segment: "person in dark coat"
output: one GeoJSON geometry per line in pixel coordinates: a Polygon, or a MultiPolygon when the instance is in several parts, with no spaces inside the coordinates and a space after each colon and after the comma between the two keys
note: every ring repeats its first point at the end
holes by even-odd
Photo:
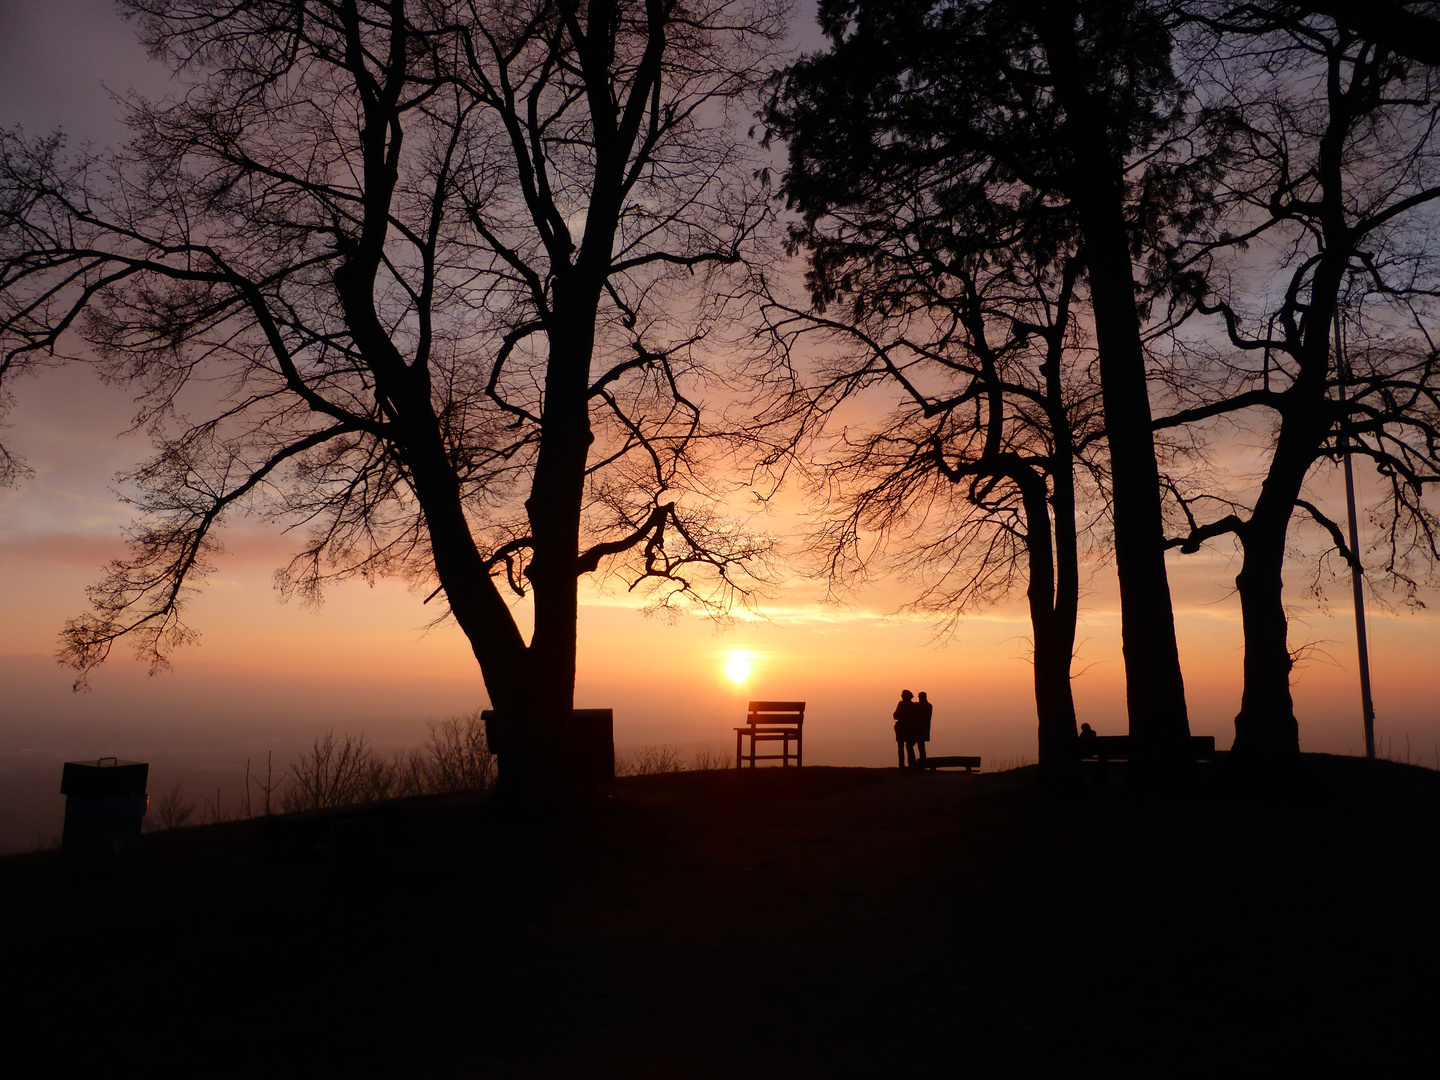
{"type": "Polygon", "coordinates": [[[933,712],[933,705],[928,699],[927,693],[922,691],[918,696],[918,700],[915,704],[916,727],[915,732],[918,749],[919,764],[922,769],[925,765],[926,757],[926,744],[931,738],[931,720],[933,712]]]}
{"type": "Polygon", "coordinates": [[[917,707],[911,691],[907,689],[901,691],[901,698],[897,705],[893,714],[895,722],[894,727],[899,767],[905,768],[907,751],[909,756],[909,763],[912,767],[916,761],[915,745],[916,741],[917,707]]]}

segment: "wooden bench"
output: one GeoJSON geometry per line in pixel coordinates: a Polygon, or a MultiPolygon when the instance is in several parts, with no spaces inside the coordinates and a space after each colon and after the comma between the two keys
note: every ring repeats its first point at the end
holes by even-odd
{"type": "MultiPolygon", "coordinates": [[[[1090,739],[1079,739],[1081,760],[1094,760],[1103,767],[1111,761],[1129,761],[1131,757],[1131,736],[1097,736],[1090,739]]],[[[1213,736],[1191,736],[1189,740],[1191,753],[1195,761],[1216,761],[1215,740],[1213,736]]]]}
{"type": "Polygon", "coordinates": [[[981,768],[981,758],[977,756],[930,756],[916,764],[923,769],[936,770],[946,768],[963,768],[968,774],[981,768]]]}
{"type": "Polygon", "coordinates": [[[734,728],[737,734],[737,770],[747,760],[753,769],[760,760],[780,760],[785,768],[793,758],[798,769],[802,764],[802,730],[806,703],[783,701],[750,701],[746,726],[734,728]],[[757,754],[757,743],[776,741],[782,742],[781,754],[757,754]],[[750,739],[748,755],[743,752],[743,739],[750,739]],[[790,748],[792,739],[795,745],[793,755],[790,748]]]}

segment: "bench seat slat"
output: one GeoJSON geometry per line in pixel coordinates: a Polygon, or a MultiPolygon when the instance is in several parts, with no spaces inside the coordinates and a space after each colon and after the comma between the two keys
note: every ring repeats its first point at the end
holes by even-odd
{"type": "Polygon", "coordinates": [[[927,769],[954,768],[964,768],[968,771],[981,768],[981,756],[929,756],[919,765],[927,769]]]}

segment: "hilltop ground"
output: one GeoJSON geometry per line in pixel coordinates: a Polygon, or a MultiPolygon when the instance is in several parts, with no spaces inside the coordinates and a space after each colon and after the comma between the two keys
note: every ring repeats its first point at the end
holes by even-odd
{"type": "Polygon", "coordinates": [[[1029,770],[983,777],[830,767],[626,778],[591,820],[574,828],[517,830],[496,824],[476,799],[413,799],[337,832],[333,820],[266,827],[261,820],[146,836],[133,869],[78,879],[54,852],[0,860],[6,946],[5,1072],[13,1076],[145,1071],[151,1075],[652,1077],[1023,1076],[1052,1070],[1117,1076],[1292,1075],[1307,1067],[1395,1076],[1434,1067],[1440,775],[1411,766],[1311,757],[1329,797],[1300,803],[1243,798],[1213,790],[1177,800],[1142,800],[1116,788],[1058,804],[1035,792],[1029,770]]]}

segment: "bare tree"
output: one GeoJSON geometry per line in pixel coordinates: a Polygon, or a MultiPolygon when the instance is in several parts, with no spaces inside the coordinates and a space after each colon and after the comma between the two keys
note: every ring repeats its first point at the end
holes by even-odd
{"type": "Polygon", "coordinates": [[[190,821],[196,809],[195,803],[184,798],[184,784],[178,781],[163,795],[157,801],[152,811],[148,814],[145,824],[147,831],[162,831],[182,827],[190,821]]]}
{"type": "MultiPolygon", "coordinates": [[[[283,785],[289,774],[288,770],[283,770],[278,779],[273,772],[273,751],[267,751],[267,766],[264,781],[256,775],[254,781],[261,793],[261,815],[268,817],[272,814],[273,808],[277,803],[276,794],[283,791],[283,785]]],[[[248,758],[247,765],[243,817],[253,817],[250,792],[251,777],[248,758]]]]}
{"type": "Polygon", "coordinates": [[[919,584],[915,607],[938,615],[948,629],[967,611],[998,600],[1024,584],[1031,622],[1041,780],[1056,789],[1077,785],[1080,776],[1071,675],[1081,583],[1077,488],[1088,489],[1097,516],[1100,508],[1097,448],[1104,436],[1092,352],[1077,329],[1075,293],[1081,265],[1073,258],[1051,273],[1013,249],[1002,252],[942,213],[920,214],[913,195],[902,212],[882,221],[873,204],[853,215],[838,211],[812,224],[804,240],[812,247],[812,281],[829,304],[823,314],[777,304],[771,308],[776,330],[789,348],[805,336],[823,337],[833,345],[812,401],[820,422],[830,421],[843,404],[861,395],[897,400],[884,421],[867,429],[849,425],[831,438],[832,453],[814,455],[810,474],[822,521],[809,547],[822,557],[831,584],[846,587],[883,569],[919,584]],[[922,236],[947,240],[928,250],[922,236]]]}
{"type": "Polygon", "coordinates": [[[315,739],[310,752],[300,754],[289,766],[290,784],[284,789],[281,804],[285,813],[335,808],[371,801],[377,765],[383,770],[384,765],[362,736],[345,735],[337,741],[332,730],[323,735],[315,739]]]}
{"type": "MultiPolygon", "coordinates": [[[[804,59],[786,72],[768,119],[790,146],[784,189],[792,204],[815,220],[841,209],[863,214],[889,193],[894,202],[930,200],[984,236],[1006,237],[1004,259],[1024,250],[1033,265],[1056,274],[1067,257],[1082,267],[1105,415],[1115,556],[1120,589],[1128,709],[1138,777],[1164,783],[1189,769],[1188,723],[1165,560],[1163,520],[1147,378],[1145,340],[1147,274],[1165,275],[1167,246],[1206,215],[1212,164],[1191,152],[1184,133],[1183,89],[1171,71],[1167,5],[1139,0],[1051,0],[1041,3],[822,0],[819,19],[830,40],[829,52],[804,59]]],[[[859,223],[855,248],[870,238],[859,223]]]]}
{"type": "Polygon", "coordinates": [[[131,385],[160,452],[133,474],[141,520],[130,551],[91,592],[93,611],[66,627],[64,654],[85,675],[124,637],[157,668],[195,633],[183,620],[184,598],[214,564],[222,521],[241,512],[309,530],[304,547],[279,578],[284,593],[314,599],[333,578],[400,574],[439,594],[471,643],[494,706],[515,724],[501,783],[540,803],[566,797],[580,577],[610,571],[666,602],[722,609],[751,587],[770,549],[719,511],[726,489],[707,465],[737,448],[704,395],[733,392],[749,355],[723,340],[748,262],[762,253],[768,212],[733,111],[769,66],[784,26],[773,0],[234,0],[121,0],[146,46],[188,83],[177,99],[129,103],[134,140],[124,152],[66,162],[56,139],[29,142],[5,133],[0,156],[0,319],[6,382],[19,366],[81,357],[69,340],[78,331],[108,378],[131,385]],[[511,604],[529,603],[535,630],[526,642],[511,604]],[[213,409],[195,401],[214,386],[224,390],[213,409]]]}
{"type": "Polygon", "coordinates": [[[1243,554],[1237,585],[1245,636],[1244,687],[1231,762],[1239,776],[1282,782],[1298,766],[1299,733],[1289,686],[1293,660],[1288,638],[1283,579],[1292,520],[1301,509],[1346,561],[1358,567],[1360,554],[1305,488],[1317,467],[1349,455],[1373,461],[1389,490],[1380,513],[1391,575],[1407,580],[1407,557],[1438,558],[1436,522],[1423,503],[1423,490],[1440,477],[1440,363],[1430,329],[1439,283],[1430,246],[1440,188],[1440,148],[1433,135],[1440,117],[1433,74],[1321,17],[1299,18],[1287,6],[1235,8],[1215,5],[1195,7],[1211,36],[1204,46],[1212,119],[1233,132],[1225,215],[1214,238],[1191,249],[1191,265],[1206,268],[1189,299],[1223,328],[1225,347],[1183,367],[1172,384],[1176,407],[1158,423],[1165,428],[1227,420],[1259,432],[1270,453],[1258,491],[1216,489],[1207,477],[1173,485],[1184,528],[1169,542],[1189,552],[1214,537],[1234,534],[1243,554]]]}
{"type": "Polygon", "coordinates": [[[1440,66],[1440,19],[1431,0],[1301,0],[1277,5],[1279,10],[1328,16],[1339,25],[1394,53],[1433,67],[1440,66]]]}
{"type": "Polygon", "coordinates": [[[424,749],[425,791],[436,793],[483,791],[490,787],[495,777],[495,758],[487,744],[484,725],[478,712],[466,717],[457,717],[442,721],[432,721],[428,726],[429,733],[424,749]]]}
{"type": "Polygon", "coordinates": [[[685,771],[683,756],[678,750],[665,746],[647,746],[631,757],[622,759],[616,763],[616,775],[620,777],[661,775],[685,771]]]}

